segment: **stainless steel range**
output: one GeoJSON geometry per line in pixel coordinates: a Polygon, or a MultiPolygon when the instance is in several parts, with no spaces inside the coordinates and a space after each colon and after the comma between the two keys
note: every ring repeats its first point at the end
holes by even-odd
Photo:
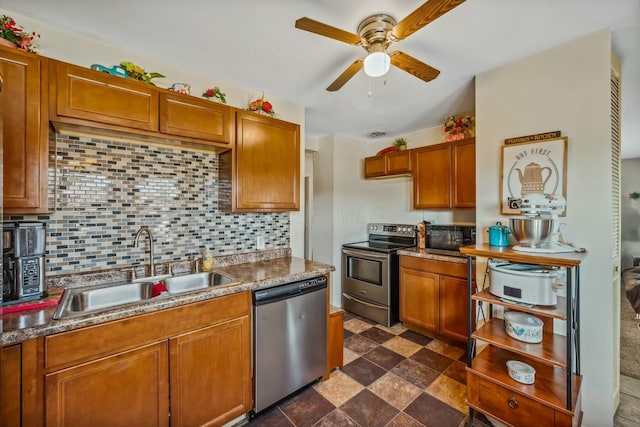
{"type": "Polygon", "coordinates": [[[342,306],[347,310],[389,327],[399,319],[399,271],[397,250],[416,246],[416,230],[414,225],[372,223],[367,225],[368,240],[360,242],[344,244],[342,248],[342,306]]]}

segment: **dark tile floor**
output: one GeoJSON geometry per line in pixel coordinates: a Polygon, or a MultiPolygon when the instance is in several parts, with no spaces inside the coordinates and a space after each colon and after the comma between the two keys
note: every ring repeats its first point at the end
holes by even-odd
{"type": "MultiPolygon", "coordinates": [[[[399,324],[389,328],[348,313],[345,316],[344,369],[334,371],[329,380],[317,383],[253,420],[250,425],[254,427],[352,426],[357,427],[460,427],[466,424],[468,410],[465,402],[466,396],[465,349],[405,329],[399,324]]],[[[482,415],[474,421],[474,426],[482,427],[491,426],[482,415]]]]}

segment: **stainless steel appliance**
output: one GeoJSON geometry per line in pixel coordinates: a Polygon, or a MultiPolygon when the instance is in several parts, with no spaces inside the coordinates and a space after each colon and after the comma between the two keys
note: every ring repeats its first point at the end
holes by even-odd
{"type": "Polygon", "coordinates": [[[558,267],[548,267],[537,265],[513,263],[506,261],[498,261],[489,259],[488,264],[490,275],[490,293],[499,297],[523,303],[539,305],[557,305],[557,289],[564,287],[565,280],[565,273],[558,267]]]}
{"type": "Polygon", "coordinates": [[[9,304],[24,301],[38,299],[46,295],[44,288],[45,238],[45,224],[41,222],[32,222],[23,221],[19,222],[3,222],[3,304],[9,304]]]}
{"type": "Polygon", "coordinates": [[[523,217],[510,218],[510,227],[514,236],[519,243],[512,248],[517,251],[551,253],[573,252],[576,248],[559,242],[560,233],[558,215],[565,211],[566,201],[562,196],[553,194],[544,194],[535,192],[523,195],[522,199],[517,200],[523,217]]]}
{"type": "Polygon", "coordinates": [[[342,306],[347,310],[389,327],[399,319],[399,265],[397,251],[400,249],[414,247],[416,243],[416,229],[414,225],[372,223],[367,226],[368,240],[360,242],[344,244],[342,248],[342,306]]]}
{"type": "Polygon", "coordinates": [[[323,276],[315,278],[299,281],[275,287],[253,291],[253,306],[254,384],[254,410],[252,416],[266,409],[324,375],[326,368],[327,340],[327,279],[323,276]]]}

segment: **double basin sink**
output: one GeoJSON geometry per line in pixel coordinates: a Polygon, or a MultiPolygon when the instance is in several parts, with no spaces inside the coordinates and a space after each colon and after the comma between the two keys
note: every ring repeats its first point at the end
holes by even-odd
{"type": "Polygon", "coordinates": [[[163,296],[154,296],[153,288],[158,284],[164,285],[168,293],[173,296],[218,286],[236,284],[238,281],[222,273],[212,271],[174,276],[164,276],[159,280],[152,280],[155,278],[141,279],[128,283],[103,285],[97,286],[65,289],[53,319],[60,319],[93,313],[147,301],[163,296]]]}

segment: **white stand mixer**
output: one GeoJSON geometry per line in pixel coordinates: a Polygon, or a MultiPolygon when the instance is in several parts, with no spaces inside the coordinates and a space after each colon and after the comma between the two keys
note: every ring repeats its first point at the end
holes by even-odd
{"type": "Polygon", "coordinates": [[[552,221],[553,230],[549,238],[538,246],[533,246],[519,245],[513,246],[513,250],[525,252],[544,253],[554,253],[573,252],[575,249],[571,246],[558,242],[560,231],[560,224],[557,216],[563,212],[566,206],[566,201],[562,196],[558,195],[535,193],[528,193],[523,196],[521,200],[520,209],[523,216],[533,219],[535,218],[548,219],[552,221]]]}

